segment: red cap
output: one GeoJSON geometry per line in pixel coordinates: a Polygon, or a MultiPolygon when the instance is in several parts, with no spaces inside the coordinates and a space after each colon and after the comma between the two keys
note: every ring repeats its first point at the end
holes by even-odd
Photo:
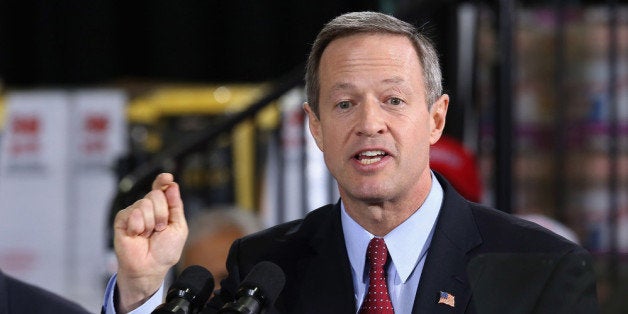
{"type": "Polygon", "coordinates": [[[480,202],[482,195],[482,186],[475,156],[472,152],[465,148],[460,141],[450,137],[442,136],[439,141],[432,146],[430,152],[430,165],[431,169],[443,175],[462,196],[471,201],[476,202],[480,202]]]}

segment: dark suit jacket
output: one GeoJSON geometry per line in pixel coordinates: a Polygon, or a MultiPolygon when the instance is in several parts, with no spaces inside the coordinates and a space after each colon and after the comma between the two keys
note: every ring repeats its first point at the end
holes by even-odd
{"type": "MultiPolygon", "coordinates": [[[[466,201],[441,176],[437,176],[444,190],[444,198],[415,299],[412,313],[597,313],[595,278],[589,254],[582,248],[537,225],[493,209],[466,201]],[[454,307],[438,302],[441,290],[454,296],[454,307]]],[[[269,313],[356,313],[356,307],[349,260],[345,246],[338,204],[322,207],[308,214],[304,219],[279,225],[234,242],[227,261],[229,276],[221,283],[222,289],[209,303],[205,313],[215,312],[226,302],[232,301],[239,284],[258,262],[268,260],[280,266],[286,275],[286,284],[269,313]]]]}
{"type": "Polygon", "coordinates": [[[6,275],[0,271],[0,314],[34,313],[41,314],[84,314],[89,312],[80,306],[57,295],[40,288],[21,281],[6,275]]]}

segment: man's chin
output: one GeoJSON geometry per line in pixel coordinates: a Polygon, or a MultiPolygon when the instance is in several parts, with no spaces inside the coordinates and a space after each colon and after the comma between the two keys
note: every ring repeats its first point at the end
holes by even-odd
{"type": "Polygon", "coordinates": [[[359,189],[355,189],[350,193],[352,198],[358,201],[370,204],[378,204],[382,203],[391,198],[391,194],[388,190],[381,186],[363,186],[359,189]]]}

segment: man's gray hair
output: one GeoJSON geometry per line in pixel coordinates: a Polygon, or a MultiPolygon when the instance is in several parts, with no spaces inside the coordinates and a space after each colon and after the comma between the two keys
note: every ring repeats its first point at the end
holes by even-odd
{"type": "Polygon", "coordinates": [[[413,25],[386,14],[366,11],[368,12],[354,12],[341,15],[328,22],[320,32],[316,38],[307,61],[305,79],[307,100],[314,113],[319,117],[319,103],[320,83],[318,70],[323,51],[333,40],[351,35],[365,33],[374,33],[393,34],[405,36],[410,39],[416,50],[423,72],[426,102],[430,107],[442,94],[442,76],[437,53],[432,42],[413,25]]]}

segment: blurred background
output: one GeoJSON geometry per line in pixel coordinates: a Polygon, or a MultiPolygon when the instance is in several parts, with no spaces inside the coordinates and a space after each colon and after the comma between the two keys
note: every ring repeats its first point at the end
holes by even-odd
{"type": "Polygon", "coordinates": [[[264,227],[301,217],[314,208],[337,200],[337,190],[307,130],[301,106],[303,102],[303,65],[316,34],[329,19],[348,11],[369,10],[389,13],[423,28],[435,42],[442,59],[445,90],[452,97],[445,132],[450,145],[433,149],[434,168],[446,175],[469,198],[537,222],[584,246],[594,254],[602,313],[626,313],[628,289],[628,1],[514,1],[340,0],[120,1],[106,0],[26,1],[0,0],[0,269],[6,273],[51,290],[98,312],[105,283],[116,267],[111,246],[111,222],[114,214],[146,193],[155,174],[170,170],[181,184],[188,219],[217,208],[235,208],[253,214],[264,227]]]}

